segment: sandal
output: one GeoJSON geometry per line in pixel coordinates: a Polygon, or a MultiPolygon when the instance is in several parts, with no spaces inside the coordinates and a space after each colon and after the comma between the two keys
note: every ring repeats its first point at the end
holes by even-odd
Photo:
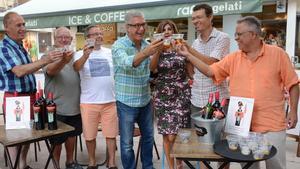
{"type": "Polygon", "coordinates": [[[109,169],[119,169],[115,166],[111,167],[107,168],[109,169]]]}
{"type": "Polygon", "coordinates": [[[24,169],[34,169],[32,168],[31,168],[28,164],[25,168],[24,166],[24,169]]]}

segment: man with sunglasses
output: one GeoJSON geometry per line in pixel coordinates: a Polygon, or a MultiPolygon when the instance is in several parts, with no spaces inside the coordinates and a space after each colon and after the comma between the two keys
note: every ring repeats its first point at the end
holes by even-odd
{"type": "Polygon", "coordinates": [[[120,139],[121,157],[123,168],[130,169],[135,169],[135,161],[133,147],[133,132],[135,123],[138,123],[141,133],[141,151],[142,169],[152,169],[153,167],[152,157],[153,141],[153,116],[150,101],[151,98],[150,93],[150,86],[149,82],[150,76],[150,68],[149,70],[150,60],[149,56],[158,51],[163,45],[163,41],[157,40],[149,44],[144,40],[144,36],[146,29],[146,24],[143,13],[136,11],[129,11],[125,16],[125,27],[127,32],[126,36],[119,39],[113,45],[112,50],[115,78],[115,85],[117,105],[117,111],[119,119],[120,139]]]}

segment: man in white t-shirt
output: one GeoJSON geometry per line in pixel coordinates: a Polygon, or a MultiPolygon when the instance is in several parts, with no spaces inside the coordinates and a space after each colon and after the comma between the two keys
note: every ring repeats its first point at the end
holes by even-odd
{"type": "Polygon", "coordinates": [[[116,138],[119,132],[118,129],[118,120],[115,101],[114,89],[113,70],[111,50],[101,46],[103,42],[103,34],[98,26],[87,26],[85,33],[85,37],[87,38],[83,51],[79,51],[75,54],[73,68],[74,66],[75,71],[79,71],[81,82],[81,88],[80,105],[84,135],[89,156],[89,164],[88,169],[95,169],[97,168],[95,156],[96,142],[96,138],[98,130],[98,124],[101,123],[103,134],[106,139],[106,145],[107,143],[109,157],[108,164],[109,169],[117,169],[115,162],[116,138]]]}

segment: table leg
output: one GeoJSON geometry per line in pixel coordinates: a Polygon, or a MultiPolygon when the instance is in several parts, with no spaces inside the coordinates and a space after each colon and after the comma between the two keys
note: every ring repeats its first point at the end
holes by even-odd
{"type": "Polygon", "coordinates": [[[221,166],[220,165],[218,169],[223,169],[230,163],[226,161],[224,162],[223,162],[221,166]]]}
{"type": "Polygon", "coordinates": [[[183,160],[190,169],[195,169],[195,168],[189,161],[185,160],[183,160]]]}
{"type": "Polygon", "coordinates": [[[17,150],[17,157],[16,157],[14,165],[13,165],[10,154],[8,149],[9,148],[5,146],[4,148],[8,159],[8,162],[9,168],[14,169],[16,169],[17,168],[20,157],[22,146],[23,145],[19,145],[17,150]]]}
{"type": "Polygon", "coordinates": [[[209,164],[207,161],[200,161],[203,162],[204,165],[209,169],[213,169],[209,164]]]}
{"type": "Polygon", "coordinates": [[[254,162],[250,162],[246,163],[246,165],[241,169],[247,169],[251,167],[254,162]]]}
{"type": "Polygon", "coordinates": [[[53,157],[53,153],[55,146],[55,144],[51,145],[51,148],[47,140],[45,140],[46,145],[49,152],[49,155],[44,169],[47,169],[51,158],[55,169],[59,169],[59,167],[53,157]]]}

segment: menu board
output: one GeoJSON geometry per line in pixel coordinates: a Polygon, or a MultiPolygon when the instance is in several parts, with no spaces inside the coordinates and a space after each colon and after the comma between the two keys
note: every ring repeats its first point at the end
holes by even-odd
{"type": "Polygon", "coordinates": [[[252,98],[248,98],[232,96],[230,98],[227,115],[225,127],[225,132],[227,133],[234,134],[242,136],[248,136],[250,128],[252,115],[254,103],[254,99],[252,98]]]}
{"type": "Polygon", "coordinates": [[[6,124],[6,129],[15,129],[26,128],[30,128],[30,97],[28,96],[24,96],[20,97],[7,97],[6,100],[6,121],[5,126],[6,124]]]}

